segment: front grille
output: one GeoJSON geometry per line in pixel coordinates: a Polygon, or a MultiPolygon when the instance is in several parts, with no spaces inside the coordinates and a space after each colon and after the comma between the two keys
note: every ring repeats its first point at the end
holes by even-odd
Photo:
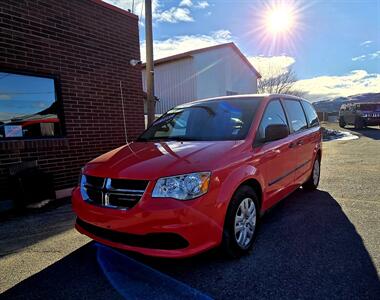
{"type": "Polygon", "coordinates": [[[105,179],[100,177],[90,176],[86,175],[86,179],[87,183],[88,184],[94,187],[102,187],[104,183],[104,181],[105,179]]]}
{"type": "Polygon", "coordinates": [[[369,114],[368,116],[374,118],[379,118],[380,117],[380,113],[371,113],[373,114],[369,114]]]}
{"type": "Polygon", "coordinates": [[[142,180],[115,179],[98,177],[86,175],[84,175],[84,182],[82,182],[83,193],[87,196],[85,200],[90,203],[95,205],[99,205],[111,208],[124,209],[131,208],[136,205],[143,195],[148,184],[148,181],[142,180]]]}
{"type": "Polygon", "coordinates": [[[132,180],[116,179],[112,179],[112,187],[116,189],[120,189],[139,190],[145,190],[148,183],[148,181],[140,180],[132,180]]]}
{"type": "Polygon", "coordinates": [[[145,235],[141,235],[125,233],[102,228],[88,223],[78,218],[77,219],[77,224],[85,230],[90,233],[102,239],[117,243],[123,244],[131,246],[153,249],[170,250],[183,249],[189,246],[188,241],[180,235],[173,233],[150,233],[145,235]]]}

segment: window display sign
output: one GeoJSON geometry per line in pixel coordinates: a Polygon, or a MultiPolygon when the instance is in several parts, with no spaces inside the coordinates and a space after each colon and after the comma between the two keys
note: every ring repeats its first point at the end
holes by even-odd
{"type": "Polygon", "coordinates": [[[5,137],[22,137],[23,135],[22,130],[22,126],[20,125],[5,125],[4,127],[5,137]]]}
{"type": "Polygon", "coordinates": [[[30,75],[7,72],[0,71],[0,140],[16,138],[42,138],[62,136],[61,111],[61,107],[57,97],[55,79],[52,77],[30,75]]]}

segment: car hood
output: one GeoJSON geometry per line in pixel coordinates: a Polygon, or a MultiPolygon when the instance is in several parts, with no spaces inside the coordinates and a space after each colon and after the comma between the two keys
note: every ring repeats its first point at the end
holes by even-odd
{"type": "Polygon", "coordinates": [[[185,142],[169,141],[167,142],[133,142],[102,155],[88,163],[85,167],[84,172],[90,175],[102,177],[152,180],[167,176],[183,174],[199,171],[211,171],[217,169],[221,164],[227,165],[229,160],[233,158],[233,149],[243,146],[244,141],[221,141],[211,142],[199,141],[185,142]]]}

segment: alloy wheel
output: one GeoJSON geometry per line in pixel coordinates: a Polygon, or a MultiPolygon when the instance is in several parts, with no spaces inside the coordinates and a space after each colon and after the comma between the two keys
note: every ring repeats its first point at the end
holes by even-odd
{"type": "Polygon", "coordinates": [[[252,240],[254,235],[256,224],[256,213],[257,215],[255,203],[252,198],[245,198],[240,204],[236,212],[235,219],[235,227],[234,225],[235,233],[235,238],[238,245],[243,249],[248,248],[250,243],[252,240]]]}

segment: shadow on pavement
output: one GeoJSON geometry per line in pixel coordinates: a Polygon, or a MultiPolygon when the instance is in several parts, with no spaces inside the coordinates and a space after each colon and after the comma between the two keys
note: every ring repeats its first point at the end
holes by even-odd
{"type": "MultiPolygon", "coordinates": [[[[8,299],[26,298],[31,299],[43,298],[66,299],[73,298],[112,299],[127,298],[121,291],[136,287],[145,287],[146,291],[158,291],[153,285],[162,286],[161,282],[154,279],[157,274],[155,270],[146,271],[146,266],[151,267],[208,295],[217,299],[303,299],[310,298],[327,299],[340,298],[379,299],[380,287],[377,272],[361,238],[339,205],[328,192],[321,191],[307,193],[299,190],[283,201],[262,219],[262,225],[253,253],[238,260],[228,260],[215,250],[189,259],[179,260],[157,259],[119,251],[117,261],[106,255],[102,258],[112,270],[106,274],[97,256],[98,247],[91,243],[79,249],[42,271],[5,292],[2,296],[8,299]],[[130,257],[142,263],[143,272],[130,266],[130,257]],[[118,285],[114,286],[117,279],[118,285]]],[[[172,294],[169,287],[158,295],[152,294],[153,299],[167,299],[165,290],[172,294]]],[[[147,299],[146,295],[137,299],[147,299]]]]}
{"type": "Polygon", "coordinates": [[[376,269],[360,237],[340,206],[329,193],[322,191],[307,193],[299,190],[280,203],[269,213],[263,218],[258,239],[252,254],[237,261],[229,261],[217,254],[210,252],[201,256],[171,264],[167,261],[141,257],[141,261],[182,280],[187,283],[219,299],[250,298],[260,299],[271,298],[282,299],[309,298],[329,299],[336,298],[378,298],[380,294],[380,284],[376,269]]]}
{"type": "Polygon", "coordinates": [[[63,201],[57,201],[48,207],[31,212],[19,215],[10,216],[1,221],[0,222],[0,257],[14,253],[24,248],[65,231],[73,228],[75,220],[70,203],[69,198],[63,201]],[[62,205],[64,206],[57,207],[57,205],[62,205]]]}
{"type": "Polygon", "coordinates": [[[378,127],[365,127],[367,128],[361,129],[350,128],[348,129],[360,135],[365,136],[372,139],[376,140],[380,140],[380,128],[378,127]]]}

